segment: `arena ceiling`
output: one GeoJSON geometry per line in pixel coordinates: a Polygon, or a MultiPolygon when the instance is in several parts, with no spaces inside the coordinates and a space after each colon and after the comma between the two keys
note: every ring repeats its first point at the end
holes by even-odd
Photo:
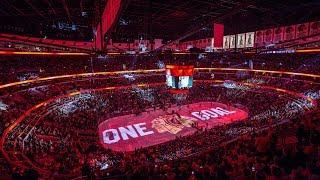
{"type": "MultiPolygon", "coordinates": [[[[168,40],[172,40],[186,37],[191,38],[199,38],[211,36],[212,32],[211,26],[212,22],[221,22],[225,24],[225,30],[227,34],[239,32],[252,31],[262,28],[280,25],[295,24],[297,23],[320,19],[320,4],[318,0],[292,0],[288,1],[270,0],[166,0],[123,0],[122,9],[119,19],[110,33],[111,38],[117,41],[129,41],[140,38],[162,38],[168,40]]],[[[0,0],[0,32],[13,32],[19,34],[27,34],[52,38],[83,40],[88,40],[92,39],[93,33],[92,29],[99,21],[99,17],[101,9],[107,0],[0,0]]]]}
{"type": "MultiPolygon", "coordinates": [[[[1,20],[0,25],[0,31],[5,32],[12,32],[18,34],[24,34],[40,36],[48,36],[49,38],[66,39],[88,40],[92,38],[92,26],[96,21],[95,17],[99,17],[99,4],[100,0],[28,0],[0,0],[0,16],[1,20]]],[[[106,4],[102,0],[100,4],[106,4]]]]}
{"type": "Polygon", "coordinates": [[[316,0],[292,0],[288,1],[276,0],[190,0],[131,0],[123,11],[118,24],[114,31],[113,38],[117,37],[123,40],[127,38],[138,38],[137,34],[148,37],[157,38],[162,38],[170,40],[177,39],[181,37],[198,38],[212,36],[212,31],[211,26],[213,22],[221,22],[225,24],[226,33],[244,32],[266,27],[270,27],[279,25],[294,24],[320,18],[320,3],[316,0]],[[188,36],[196,32],[193,36],[188,36]]]}

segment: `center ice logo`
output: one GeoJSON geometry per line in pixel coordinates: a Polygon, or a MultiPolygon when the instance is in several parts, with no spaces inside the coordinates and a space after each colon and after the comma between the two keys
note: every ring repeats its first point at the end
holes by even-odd
{"type": "Polygon", "coordinates": [[[190,127],[194,126],[195,122],[197,121],[196,119],[191,117],[181,116],[177,114],[173,114],[171,115],[166,115],[160,116],[152,121],[152,128],[156,129],[159,133],[161,133],[168,132],[172,134],[176,134],[183,130],[184,127],[190,127]]]}

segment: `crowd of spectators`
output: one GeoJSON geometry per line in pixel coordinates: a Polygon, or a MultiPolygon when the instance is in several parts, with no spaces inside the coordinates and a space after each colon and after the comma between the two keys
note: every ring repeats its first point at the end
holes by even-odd
{"type": "MultiPolygon", "coordinates": [[[[156,153],[151,150],[142,150],[134,152],[131,156],[127,155],[120,168],[115,168],[110,172],[109,176],[120,175],[123,177],[149,177],[153,179],[180,179],[244,179],[320,179],[319,142],[319,115],[311,114],[307,116],[296,117],[292,122],[283,126],[277,126],[261,131],[255,131],[242,135],[235,140],[222,145],[216,144],[215,148],[202,153],[180,159],[159,163],[155,155],[156,153]]],[[[201,146],[204,141],[212,141],[211,133],[222,132],[221,128],[200,133],[190,137],[183,138],[173,142],[173,147],[169,144],[155,148],[159,151],[168,151],[167,148],[181,147],[186,146],[190,148],[194,145],[201,146]]]]}
{"type": "MultiPolygon", "coordinates": [[[[6,148],[21,151],[25,154],[37,165],[49,170],[55,174],[64,174],[69,173],[74,175],[79,173],[81,164],[90,164],[90,168],[98,170],[107,163],[111,170],[124,164],[132,164],[128,167],[125,167],[119,174],[130,172],[136,162],[141,163],[135,159],[131,159],[127,162],[126,158],[137,158],[136,154],[126,154],[107,151],[99,147],[96,132],[99,117],[107,115],[104,119],[125,114],[139,113],[154,106],[165,109],[166,105],[170,105],[175,103],[175,99],[165,91],[165,87],[154,88],[148,96],[152,96],[153,100],[149,101],[136,91],[130,89],[108,93],[103,93],[85,94],[80,97],[73,97],[60,100],[49,105],[50,113],[40,118],[40,122],[28,136],[18,136],[22,138],[15,141],[13,136],[11,143],[7,144],[6,148]],[[68,108],[65,104],[69,104],[68,108]]],[[[138,150],[134,153],[142,153],[147,155],[149,163],[165,162],[178,159],[202,152],[217,146],[221,143],[229,140],[242,134],[267,127],[268,125],[278,123],[285,118],[290,116],[285,116],[285,112],[280,117],[270,121],[271,116],[267,116],[257,121],[249,121],[250,123],[241,123],[230,126],[216,128],[202,132],[200,131],[190,137],[183,137],[171,142],[157,146],[138,150]]],[[[244,91],[240,89],[226,89],[223,87],[213,87],[205,85],[202,85],[193,87],[184,103],[188,103],[218,99],[222,102],[233,104],[239,104],[252,108],[247,109],[251,117],[258,115],[267,109],[271,106],[279,107],[286,107],[286,99],[280,100],[277,94],[271,94],[255,93],[252,91],[244,91]],[[265,99],[269,99],[270,103],[261,104],[265,99]]],[[[31,116],[23,122],[32,124],[38,120],[31,116]]],[[[22,125],[22,129],[18,129],[14,132],[21,132],[26,127],[22,125]]],[[[108,170],[109,175],[115,175],[114,171],[110,172],[108,170]]],[[[284,111],[291,111],[289,109],[285,109],[284,111]]],[[[137,167],[141,166],[137,163],[137,167]]]]}
{"type": "Polygon", "coordinates": [[[182,54],[178,55],[168,54],[138,55],[109,55],[104,58],[100,58],[88,56],[4,56],[0,56],[0,83],[2,84],[35,78],[69,74],[86,73],[109,71],[131,70],[138,69],[153,69],[164,68],[164,64],[190,64],[196,67],[216,67],[242,68],[249,69],[247,68],[274,70],[281,70],[297,72],[305,72],[318,74],[320,70],[318,65],[320,60],[319,54],[265,54],[249,55],[228,53],[230,54],[206,54],[200,58],[198,54],[182,54]]]}
{"type": "MultiPolygon", "coordinates": [[[[128,88],[106,92],[90,92],[81,94],[77,96],[63,98],[39,109],[24,120],[22,125],[14,129],[5,141],[4,149],[9,152],[19,151],[23,156],[9,154],[23,161],[29,159],[32,163],[31,167],[41,167],[38,173],[53,177],[61,178],[74,177],[82,173],[87,177],[91,176],[111,178],[116,177],[130,177],[143,176],[153,178],[179,178],[202,179],[211,178],[222,179],[239,177],[243,179],[254,178],[291,178],[298,177],[319,178],[319,145],[317,141],[319,134],[319,114],[315,113],[304,117],[304,112],[313,108],[301,99],[293,100],[262,89],[243,86],[239,85],[231,88],[227,86],[212,86],[200,80],[212,77],[210,73],[194,76],[199,82],[190,91],[185,100],[179,102],[163,86],[139,88],[131,85],[138,83],[152,83],[165,81],[165,76],[157,74],[134,76],[136,80],[128,79],[122,76],[100,77],[94,80],[86,79],[75,79],[69,82],[51,82],[45,85],[40,84],[35,88],[22,87],[18,91],[2,90],[0,101],[8,105],[8,110],[0,110],[0,116],[3,120],[0,124],[0,134],[28,109],[41,102],[48,99],[83,89],[91,89],[109,86],[129,86],[128,88]],[[244,123],[236,123],[203,131],[199,131],[190,136],[180,137],[173,141],[128,153],[114,152],[100,147],[96,130],[101,118],[105,119],[126,114],[138,114],[148,109],[164,109],[178,103],[179,105],[212,100],[235,105],[249,112],[249,120],[244,123]],[[293,141],[288,143],[285,137],[289,135],[293,141]],[[286,128],[290,129],[291,134],[286,133],[286,128]],[[106,170],[100,169],[108,164],[106,170]]],[[[129,57],[102,59],[91,61],[88,57],[51,59],[46,63],[39,61],[39,57],[22,59],[18,64],[16,59],[12,57],[12,61],[0,60],[0,64],[6,64],[2,67],[1,83],[17,81],[21,68],[32,68],[36,70],[35,74],[40,77],[97,71],[109,71],[114,70],[159,68],[158,62],[162,57],[137,57],[133,60],[129,57]],[[56,61],[62,63],[55,67],[56,61]]],[[[282,78],[263,76],[253,76],[242,78],[235,76],[229,77],[224,75],[220,77],[282,88],[288,87],[292,90],[303,93],[312,90],[319,90],[318,85],[301,81],[297,81],[292,78],[282,78]]],[[[208,60],[192,62],[201,67],[220,65],[221,67],[230,66],[236,62],[228,63],[227,57],[216,56],[213,63],[208,60]]],[[[9,168],[4,158],[0,157],[0,171],[9,174],[13,171],[15,176],[20,176],[25,169],[18,166],[9,168]]],[[[300,63],[293,65],[288,62],[290,68],[304,66],[300,63]]],[[[300,72],[306,72],[314,67],[299,69],[300,72]]],[[[270,57],[259,56],[261,61],[265,60],[270,57]]],[[[180,58],[170,58],[170,61],[180,61],[180,58]]],[[[311,55],[305,59],[316,57],[311,55]]]]}

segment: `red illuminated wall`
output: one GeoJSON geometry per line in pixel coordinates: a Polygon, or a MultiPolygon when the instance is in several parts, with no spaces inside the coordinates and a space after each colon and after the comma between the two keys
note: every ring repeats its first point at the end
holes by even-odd
{"type": "Polygon", "coordinates": [[[7,34],[1,33],[0,36],[0,41],[6,41],[14,43],[35,43],[40,45],[44,45],[61,46],[72,48],[76,48],[89,50],[93,48],[94,45],[93,42],[76,41],[66,40],[60,40],[48,39],[32,37],[28,36],[24,36],[12,34],[7,34]]]}

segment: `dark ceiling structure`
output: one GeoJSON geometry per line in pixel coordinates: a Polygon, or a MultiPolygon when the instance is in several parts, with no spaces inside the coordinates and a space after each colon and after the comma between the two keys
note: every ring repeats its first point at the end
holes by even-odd
{"type": "Polygon", "coordinates": [[[92,0],[0,0],[0,16],[1,20],[0,25],[0,31],[5,32],[9,32],[19,34],[23,34],[60,39],[68,39],[87,40],[92,39],[92,26],[96,21],[95,17],[99,17],[99,9],[98,9],[100,1],[92,0]]]}
{"type": "Polygon", "coordinates": [[[127,39],[136,39],[140,37],[147,38],[162,38],[167,40],[171,40],[187,38],[200,38],[212,36],[212,26],[213,22],[220,22],[225,24],[225,33],[228,34],[258,30],[263,28],[297,23],[320,19],[320,1],[316,0],[292,0],[288,1],[280,0],[173,0],[130,0],[128,4],[122,13],[120,20],[113,33],[113,38],[124,41],[127,39]]]}
{"type": "MultiPolygon", "coordinates": [[[[122,11],[117,22],[109,35],[114,41],[123,42],[131,41],[138,38],[149,39],[161,38],[166,40],[187,39],[208,37],[212,36],[212,22],[222,22],[225,26],[225,33],[228,34],[251,31],[276,26],[294,24],[320,19],[320,2],[317,0],[222,0],[124,0],[122,6],[122,11]]],[[[98,22],[103,7],[107,0],[0,0],[0,31],[44,37],[79,40],[91,40],[93,36],[93,28],[98,22]]]]}

